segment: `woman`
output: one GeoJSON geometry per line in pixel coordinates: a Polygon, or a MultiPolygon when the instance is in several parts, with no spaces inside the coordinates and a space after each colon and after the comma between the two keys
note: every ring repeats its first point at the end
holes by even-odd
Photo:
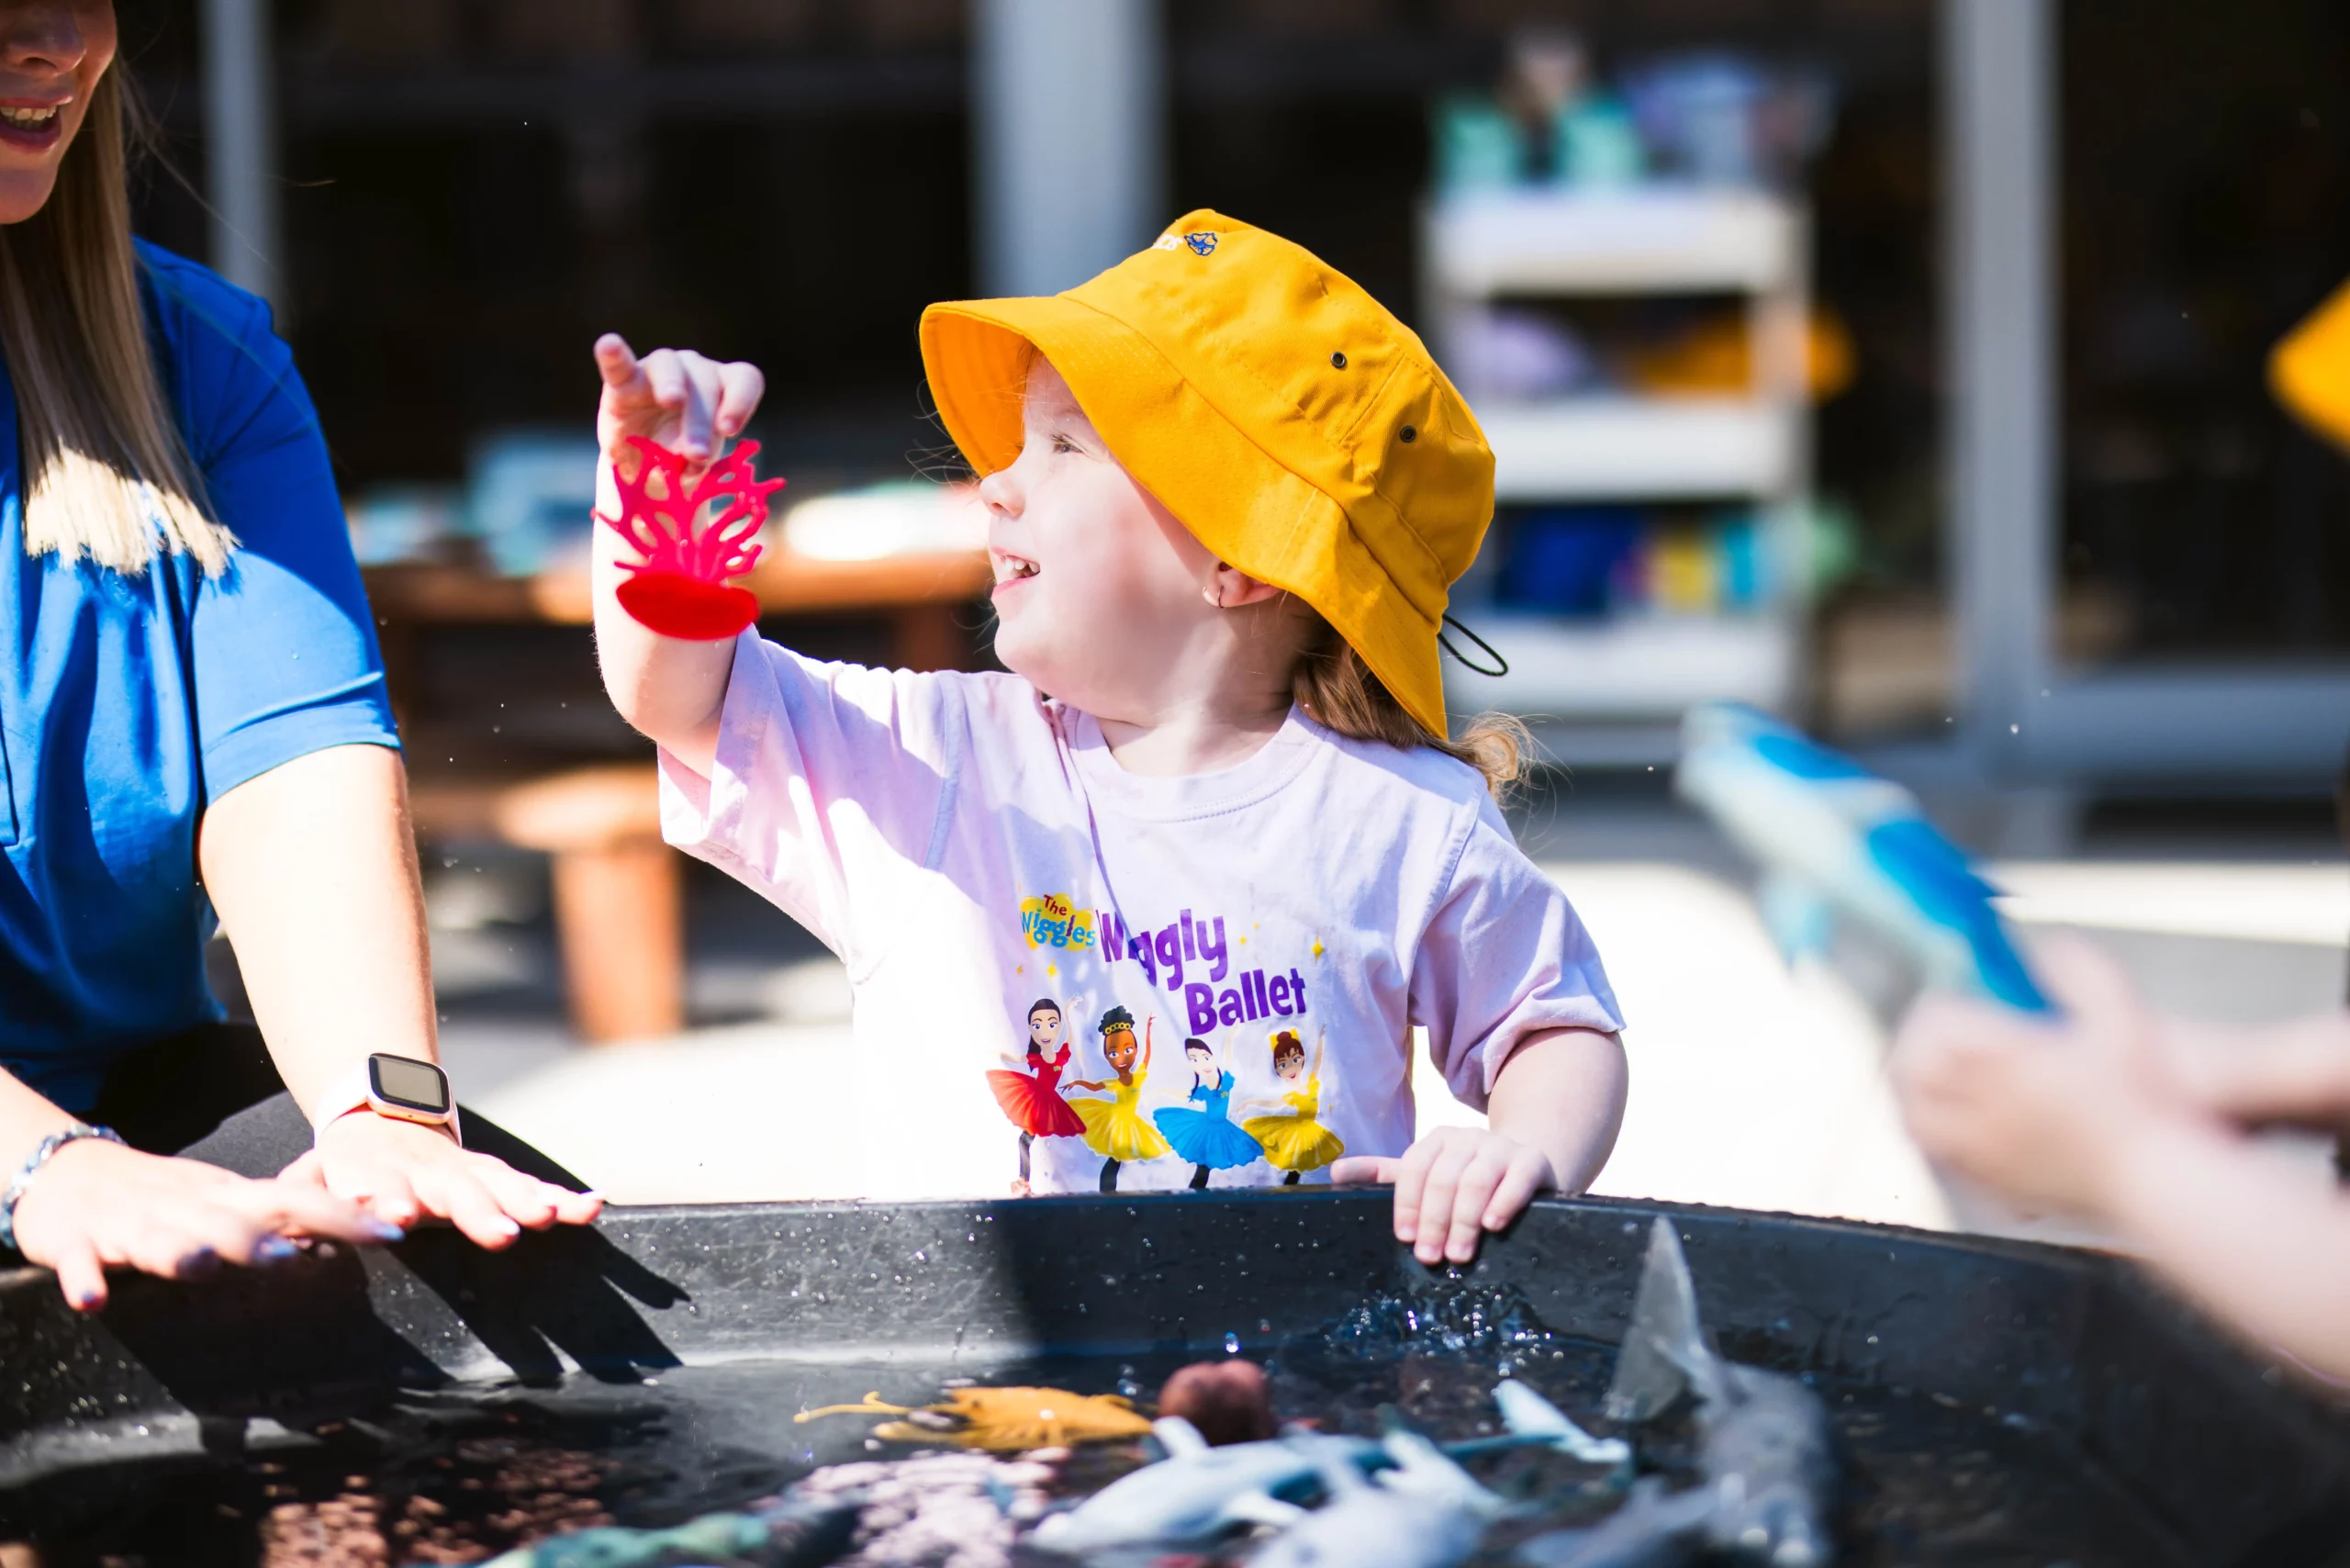
{"type": "Polygon", "coordinates": [[[108,1264],[176,1276],[287,1255],[292,1233],[382,1241],[425,1215],[446,1217],[487,1247],[510,1243],[520,1227],[592,1218],[598,1204],[459,1146],[453,1126],[396,1118],[358,1076],[374,1052],[429,1063],[437,1056],[426,940],[401,766],[370,623],[314,412],[263,306],[196,264],[131,240],[125,195],[125,86],[110,70],[117,42],[111,0],[0,0],[0,1238],[56,1271],[68,1301],[86,1310],[104,1305],[108,1264]],[[217,912],[237,951],[261,1035],[223,1025],[201,962],[217,912]],[[269,1180],[171,1155],[210,1134],[209,1156],[269,1180]]]}

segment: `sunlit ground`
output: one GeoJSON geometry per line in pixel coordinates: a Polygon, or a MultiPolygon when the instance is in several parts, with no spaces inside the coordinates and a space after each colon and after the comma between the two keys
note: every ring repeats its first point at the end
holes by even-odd
{"type": "MultiPolygon", "coordinates": [[[[1622,1134],[1597,1192],[1898,1223],[2067,1236],[2061,1227],[2020,1222],[1944,1190],[1903,1133],[1883,1072],[1886,1024],[1903,996],[1898,975],[1865,950],[1790,969],[1768,942],[1741,873],[1695,824],[1652,812],[1615,831],[1588,818],[1534,843],[1539,855],[1629,845],[1640,857],[1545,859],[1595,935],[1627,1016],[1633,1092],[1622,1134]]],[[[863,1100],[839,968],[820,956],[763,965],[738,960],[697,970],[697,993],[756,1019],[654,1041],[580,1049],[552,1022],[452,1019],[446,1048],[467,1102],[535,1142],[621,1203],[847,1196],[865,1190],[953,1192],[956,1174],[920,1131],[863,1100]]],[[[2202,1016],[2255,1023],[2341,1004],[2350,923],[2350,870],[2331,850],[2295,857],[2090,859],[2001,865],[1994,870],[2029,941],[2060,928],[2081,931],[2114,951],[2159,1005],[2202,1016]]],[[[1418,1085],[1421,1126],[1477,1121],[1423,1064],[1418,1085]]]]}

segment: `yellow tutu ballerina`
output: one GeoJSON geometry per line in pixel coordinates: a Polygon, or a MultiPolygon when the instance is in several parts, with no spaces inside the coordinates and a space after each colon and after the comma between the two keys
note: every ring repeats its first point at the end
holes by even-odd
{"type": "Polygon", "coordinates": [[[1318,1036],[1312,1070],[1308,1073],[1303,1043],[1293,1031],[1282,1030],[1273,1036],[1271,1044],[1275,1071],[1281,1080],[1294,1082],[1304,1076],[1304,1088],[1284,1092],[1280,1103],[1289,1107],[1286,1113],[1249,1117],[1240,1126],[1264,1148],[1266,1162],[1286,1172],[1282,1184],[1297,1184],[1303,1172],[1329,1166],[1345,1152],[1344,1141],[1316,1120],[1319,1104],[1319,1068],[1326,1039],[1318,1036]]]}
{"type": "Polygon", "coordinates": [[[1084,1141],[1105,1159],[1101,1178],[1101,1192],[1115,1192],[1118,1170],[1125,1162],[1159,1158],[1171,1152],[1171,1147],[1141,1111],[1138,1103],[1147,1074],[1150,1057],[1150,1022],[1146,1021],[1144,1040],[1137,1046],[1131,1013],[1120,1004],[1106,1011],[1099,1024],[1104,1055],[1116,1073],[1116,1081],[1070,1081],[1069,1089],[1094,1092],[1108,1089],[1109,1099],[1069,1097],[1067,1102],[1085,1126],[1084,1141]]]}

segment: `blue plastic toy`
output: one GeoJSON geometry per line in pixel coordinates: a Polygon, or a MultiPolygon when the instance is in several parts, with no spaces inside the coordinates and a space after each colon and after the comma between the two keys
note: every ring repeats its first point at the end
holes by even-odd
{"type": "Polygon", "coordinates": [[[1992,902],[1996,891],[1962,852],[1927,821],[1914,795],[1766,714],[1740,703],[1708,703],[1689,711],[1675,789],[1764,869],[1761,905],[1774,937],[1789,958],[1823,948],[1832,915],[1857,922],[1890,940],[1919,965],[1929,983],[1978,993],[2029,1012],[2053,1011],[1992,902]]]}

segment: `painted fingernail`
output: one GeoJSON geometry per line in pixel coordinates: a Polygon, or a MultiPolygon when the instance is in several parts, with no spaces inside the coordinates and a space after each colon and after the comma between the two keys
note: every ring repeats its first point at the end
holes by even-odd
{"type": "Polygon", "coordinates": [[[298,1253],[299,1248],[290,1239],[278,1234],[263,1237],[255,1246],[254,1254],[256,1261],[264,1264],[274,1264],[291,1259],[298,1253]]]}
{"type": "Polygon", "coordinates": [[[377,1218],[371,1218],[366,1221],[366,1232],[370,1238],[382,1243],[397,1242],[405,1238],[406,1231],[403,1226],[377,1218]]]}
{"type": "Polygon", "coordinates": [[[86,1312],[97,1310],[103,1304],[103,1297],[95,1291],[83,1291],[75,1294],[73,1299],[73,1305],[78,1310],[86,1312]]]}
{"type": "Polygon", "coordinates": [[[501,1216],[492,1227],[498,1234],[508,1237],[519,1236],[520,1228],[518,1223],[509,1217],[501,1216]]]}
{"type": "Polygon", "coordinates": [[[176,1265],[176,1272],[184,1278],[200,1278],[208,1276],[218,1271],[222,1264],[216,1249],[205,1246],[183,1257],[176,1265]]]}

